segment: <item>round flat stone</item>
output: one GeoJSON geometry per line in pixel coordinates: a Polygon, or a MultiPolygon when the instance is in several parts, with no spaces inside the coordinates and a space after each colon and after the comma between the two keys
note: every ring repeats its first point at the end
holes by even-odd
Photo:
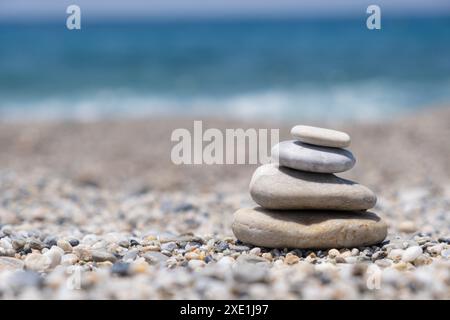
{"type": "Polygon", "coordinates": [[[310,126],[300,125],[296,125],[291,130],[291,135],[296,139],[302,142],[320,146],[340,148],[344,148],[349,146],[351,141],[350,136],[346,133],[339,131],[328,129],[310,126]]]}
{"type": "Polygon", "coordinates": [[[356,161],[353,155],[350,151],[344,149],[316,146],[300,142],[295,140],[290,140],[281,142],[274,146],[271,151],[272,161],[281,165],[294,169],[311,172],[324,173],[334,173],[343,172],[351,169],[354,165],[356,161]]]}
{"type": "Polygon", "coordinates": [[[250,185],[250,193],[254,201],[261,206],[268,209],[278,209],[285,210],[308,209],[346,210],[353,211],[365,210],[372,208],[376,202],[376,196],[371,190],[360,184],[344,179],[338,177],[332,174],[305,172],[279,166],[276,164],[268,164],[258,167],[253,175],[250,185]]]}
{"type": "Polygon", "coordinates": [[[344,212],[322,211],[315,212],[307,211],[299,211],[291,212],[267,210],[259,207],[241,209],[235,212],[232,227],[233,232],[240,241],[257,246],[275,248],[284,248],[319,249],[368,246],[382,242],[387,234],[387,225],[382,219],[372,212],[344,212]]]}

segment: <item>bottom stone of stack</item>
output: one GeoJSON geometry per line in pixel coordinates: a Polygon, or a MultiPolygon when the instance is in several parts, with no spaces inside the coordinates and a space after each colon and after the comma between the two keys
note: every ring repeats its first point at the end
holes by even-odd
{"type": "Polygon", "coordinates": [[[382,242],[387,236],[387,224],[378,216],[374,213],[366,211],[355,212],[303,210],[295,211],[284,211],[268,210],[260,207],[239,209],[234,215],[232,227],[233,232],[240,241],[257,246],[276,248],[320,249],[333,248],[368,246],[382,242]]]}

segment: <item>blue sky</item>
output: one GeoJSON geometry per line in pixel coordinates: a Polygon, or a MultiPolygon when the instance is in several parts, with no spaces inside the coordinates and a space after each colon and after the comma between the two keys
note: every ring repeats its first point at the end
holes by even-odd
{"type": "Polygon", "coordinates": [[[288,15],[303,16],[332,16],[365,14],[365,9],[370,4],[379,4],[384,13],[391,15],[419,15],[450,14],[450,0],[444,0],[308,0],[124,0],[0,0],[0,19],[21,20],[19,19],[57,17],[65,13],[65,8],[71,4],[78,4],[85,15],[99,17],[163,17],[167,16],[184,17],[196,16],[209,17],[232,16],[284,16],[288,15]]]}

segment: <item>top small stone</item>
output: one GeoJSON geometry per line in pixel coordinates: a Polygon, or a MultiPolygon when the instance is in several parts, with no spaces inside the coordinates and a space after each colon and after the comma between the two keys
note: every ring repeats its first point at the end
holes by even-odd
{"type": "Polygon", "coordinates": [[[342,148],[349,147],[351,141],[350,136],[346,133],[340,131],[310,126],[298,125],[291,128],[291,135],[296,139],[302,142],[320,146],[342,148]]]}

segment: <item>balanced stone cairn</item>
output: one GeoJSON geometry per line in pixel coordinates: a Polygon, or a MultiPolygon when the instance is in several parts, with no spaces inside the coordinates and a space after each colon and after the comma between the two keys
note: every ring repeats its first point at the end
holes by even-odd
{"type": "Polygon", "coordinates": [[[382,242],[387,234],[387,224],[374,213],[365,211],[375,206],[376,196],[371,190],[361,184],[337,177],[334,173],[347,171],[353,167],[356,160],[350,151],[343,149],[350,145],[350,137],[346,133],[328,129],[299,125],[291,129],[291,134],[296,140],[283,141],[271,148],[272,163],[260,166],[254,173],[250,183],[250,193],[253,199],[260,207],[239,209],[234,215],[232,228],[236,237],[243,242],[259,246],[275,248],[314,248],[318,249],[367,246],[382,242]]]}

